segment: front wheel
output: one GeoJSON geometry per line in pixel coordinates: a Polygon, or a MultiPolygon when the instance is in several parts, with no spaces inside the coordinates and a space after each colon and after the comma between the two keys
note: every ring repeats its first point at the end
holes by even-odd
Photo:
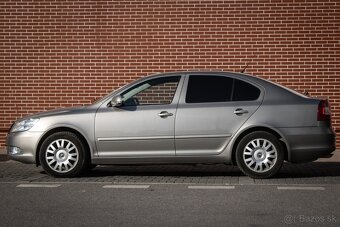
{"type": "Polygon", "coordinates": [[[281,145],[278,139],[273,135],[267,132],[258,131],[260,132],[253,132],[249,134],[242,138],[236,149],[236,161],[238,166],[242,172],[249,176],[253,178],[268,178],[273,176],[279,171],[282,166],[284,159],[284,153],[281,145]]]}
{"type": "Polygon", "coordinates": [[[42,144],[39,155],[40,162],[44,170],[50,175],[57,177],[73,177],[79,174],[86,166],[88,158],[85,148],[78,136],[73,133],[69,132],[58,132],[53,134],[46,138],[42,144]]]}

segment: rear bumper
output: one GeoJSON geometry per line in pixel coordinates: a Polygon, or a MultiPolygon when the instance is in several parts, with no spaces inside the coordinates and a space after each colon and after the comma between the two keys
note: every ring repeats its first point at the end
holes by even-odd
{"type": "Polygon", "coordinates": [[[304,127],[302,128],[280,128],[281,132],[283,133],[285,138],[288,145],[288,155],[287,160],[294,163],[307,162],[313,161],[319,158],[330,157],[332,152],[336,149],[335,142],[335,133],[331,128],[327,127],[304,127]]]}

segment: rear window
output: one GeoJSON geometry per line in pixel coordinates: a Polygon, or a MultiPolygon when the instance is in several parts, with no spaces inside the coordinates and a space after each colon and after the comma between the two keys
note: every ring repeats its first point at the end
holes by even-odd
{"type": "Polygon", "coordinates": [[[236,79],[235,78],[234,85],[234,90],[233,97],[233,101],[250,101],[258,99],[258,98],[260,94],[260,90],[256,87],[246,82],[236,79]]]}
{"type": "Polygon", "coordinates": [[[231,78],[220,76],[200,76],[190,76],[187,90],[186,99],[186,103],[195,103],[218,102],[225,102],[231,100],[231,96],[233,83],[233,79],[231,78]]]}

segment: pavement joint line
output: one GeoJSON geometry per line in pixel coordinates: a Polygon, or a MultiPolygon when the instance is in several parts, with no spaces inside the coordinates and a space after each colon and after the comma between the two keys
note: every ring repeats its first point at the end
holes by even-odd
{"type": "Polygon", "coordinates": [[[323,187],[314,187],[306,186],[300,187],[302,186],[298,187],[300,186],[281,186],[276,188],[279,190],[325,190],[325,188],[323,187]]]}
{"type": "Polygon", "coordinates": [[[34,183],[38,184],[41,183],[50,184],[54,183],[59,184],[111,184],[115,182],[112,181],[92,181],[86,182],[88,181],[80,182],[81,181],[77,182],[63,181],[57,181],[53,182],[49,181],[31,181],[28,183],[34,183]]]}
{"type": "Polygon", "coordinates": [[[150,185],[105,185],[101,188],[109,188],[120,189],[118,188],[127,189],[146,189],[150,187],[150,185]]]}
{"type": "MultiPolygon", "coordinates": [[[[0,181],[0,184],[121,184],[132,185],[130,184],[139,185],[193,185],[206,186],[209,184],[201,183],[188,183],[176,182],[172,183],[166,182],[138,182],[106,181],[88,181],[81,182],[59,181],[30,181],[20,180],[18,181],[0,181]]],[[[340,183],[335,183],[324,182],[320,183],[301,184],[277,183],[269,183],[263,184],[265,183],[245,184],[231,184],[227,183],[222,185],[230,186],[275,186],[279,187],[284,186],[295,187],[317,187],[317,185],[340,185],[340,183]]],[[[217,184],[211,183],[208,185],[220,185],[222,184],[215,183],[217,184]]]]}
{"type": "MultiPolygon", "coordinates": [[[[61,181],[57,181],[53,182],[49,181],[5,181],[1,182],[0,180],[0,184],[14,184],[23,183],[42,184],[54,184],[52,183],[59,184],[114,184],[119,185],[117,184],[126,185],[194,185],[192,184],[199,185],[208,185],[208,184],[200,183],[191,183],[175,182],[171,183],[167,182],[131,182],[103,181],[97,181],[85,182],[87,181],[81,182],[77,182],[61,181]]],[[[226,184],[224,185],[231,186],[238,185],[240,184],[226,184]]],[[[217,183],[215,184],[209,184],[210,185],[222,185],[217,183]]],[[[255,184],[258,185],[268,185],[266,184],[255,184]]],[[[271,184],[275,186],[279,184],[271,184]]]]}
{"type": "Polygon", "coordinates": [[[113,183],[112,181],[94,182],[60,182],[42,181],[2,181],[4,182],[0,182],[0,184],[109,184],[113,183]]]}
{"type": "Polygon", "coordinates": [[[229,186],[213,185],[205,185],[207,186],[199,185],[191,185],[187,187],[189,188],[187,189],[224,189],[226,190],[231,189],[235,189],[235,186],[229,186]]]}
{"type": "Polygon", "coordinates": [[[61,186],[61,184],[20,184],[15,187],[22,188],[55,188],[61,186]]]}
{"type": "Polygon", "coordinates": [[[239,184],[242,185],[254,185],[255,183],[254,179],[251,178],[246,176],[240,176],[238,180],[239,180],[239,184]]]}

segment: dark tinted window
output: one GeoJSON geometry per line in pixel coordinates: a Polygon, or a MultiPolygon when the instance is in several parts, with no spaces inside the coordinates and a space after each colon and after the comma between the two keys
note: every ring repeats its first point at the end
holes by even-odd
{"type": "Polygon", "coordinates": [[[233,101],[248,101],[255,100],[259,97],[260,93],[260,90],[256,87],[246,82],[239,80],[235,79],[234,92],[233,97],[233,101]]]}
{"type": "Polygon", "coordinates": [[[189,103],[213,102],[223,102],[230,101],[232,89],[233,79],[227,77],[219,76],[190,76],[188,86],[186,97],[186,102],[189,103]]]}

